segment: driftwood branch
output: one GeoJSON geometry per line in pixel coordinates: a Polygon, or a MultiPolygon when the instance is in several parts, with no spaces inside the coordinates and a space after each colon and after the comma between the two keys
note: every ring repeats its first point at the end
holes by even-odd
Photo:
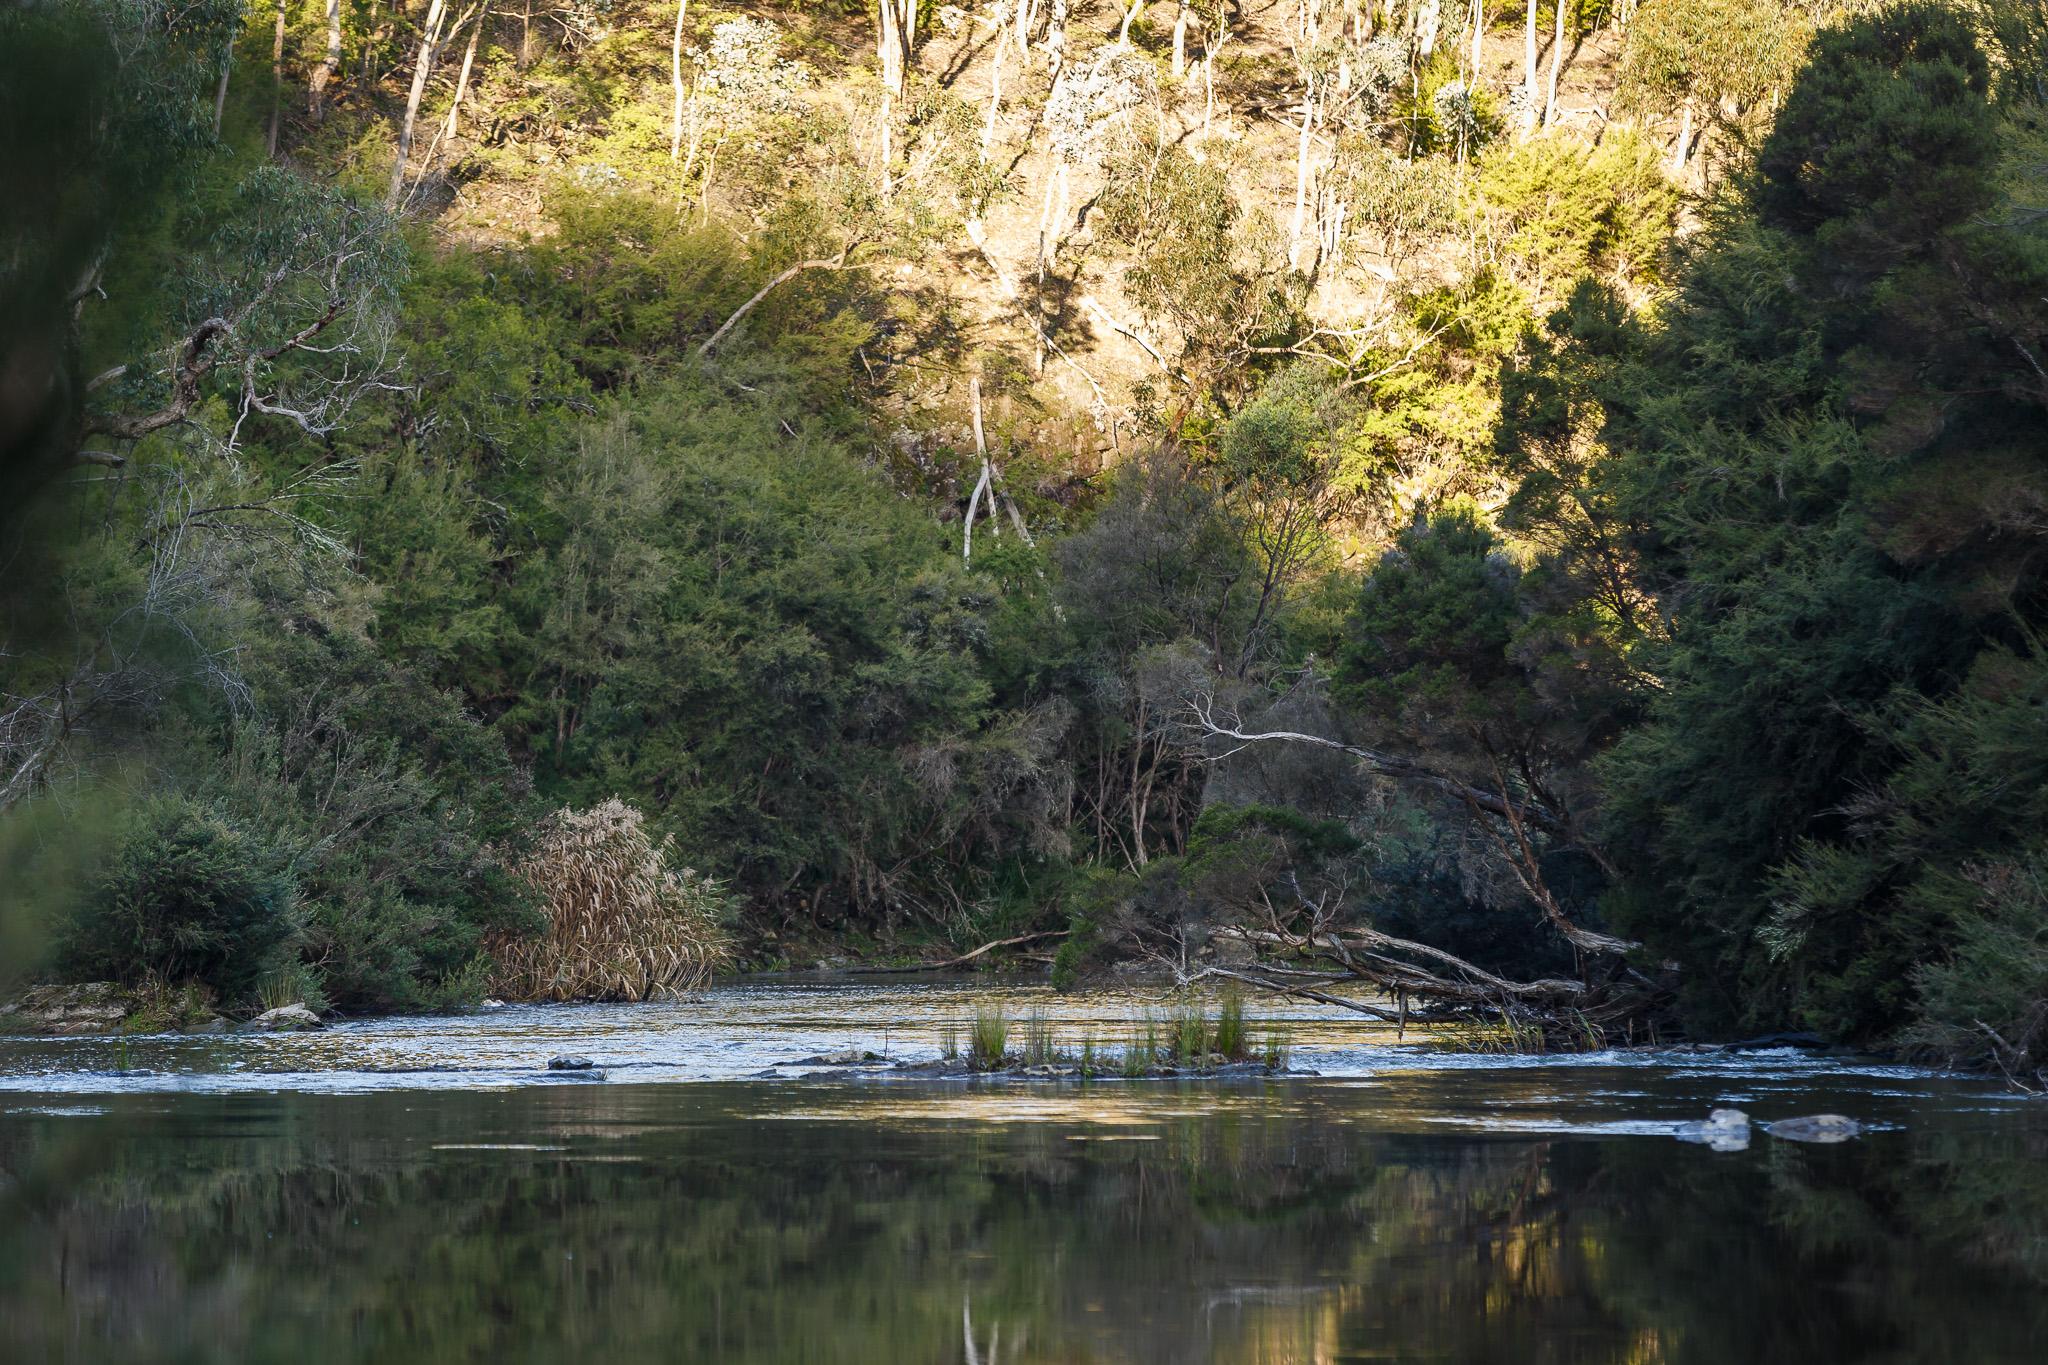
{"type": "Polygon", "coordinates": [[[989,942],[968,952],[946,960],[899,967],[856,967],[847,969],[852,974],[896,974],[944,970],[964,965],[996,949],[1049,939],[1065,938],[1070,931],[1058,930],[1031,933],[989,942]]]}

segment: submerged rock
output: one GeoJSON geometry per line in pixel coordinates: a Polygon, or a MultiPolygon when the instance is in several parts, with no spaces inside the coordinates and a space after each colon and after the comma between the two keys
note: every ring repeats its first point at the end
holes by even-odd
{"type": "Polygon", "coordinates": [[[1842,1115],[1829,1113],[1781,1120],[1765,1125],[1766,1131],[1776,1138],[1805,1143],[1830,1144],[1844,1142],[1867,1131],[1861,1123],[1842,1115]]]}
{"type": "Polygon", "coordinates": [[[546,1070],[558,1072],[575,1072],[594,1070],[594,1062],[586,1056],[571,1054],[559,1054],[550,1058],[546,1065],[546,1070]]]}
{"type": "Polygon", "coordinates": [[[784,1065],[803,1066],[852,1066],[884,1062],[885,1058],[877,1053],[850,1046],[834,1052],[805,1057],[784,1065]]]}
{"type": "Polygon", "coordinates": [[[1676,1134],[1680,1140],[1708,1146],[1711,1151],[1729,1152],[1746,1150],[1750,1146],[1751,1127],[1748,1115],[1743,1111],[1730,1108],[1712,1109],[1704,1123],[1682,1124],[1676,1134]]]}
{"type": "Polygon", "coordinates": [[[295,1003],[266,1011],[246,1023],[243,1028],[248,1031],[300,1031],[321,1029],[323,1025],[319,1016],[304,1004],[295,1003]]]}

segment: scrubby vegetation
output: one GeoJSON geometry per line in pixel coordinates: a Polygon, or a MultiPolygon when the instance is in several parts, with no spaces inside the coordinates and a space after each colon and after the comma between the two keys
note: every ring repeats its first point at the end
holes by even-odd
{"type": "Polygon", "coordinates": [[[289,995],[342,1010],[450,1007],[483,993],[635,995],[687,985],[732,942],[738,962],[1057,947],[1062,982],[1135,956],[1179,977],[1340,994],[1389,1019],[1465,1018],[1555,1044],[1794,1026],[2001,1066],[2024,1084],[2044,1066],[2042,723],[2044,346],[2043,23],[2034,5],[1685,0],[1505,13],[1412,0],[1246,12],[998,4],[974,12],[549,0],[517,14],[430,4],[62,3],[0,13],[5,147],[0,845],[17,898],[15,975],[189,983],[238,1008],[289,995]],[[595,819],[618,840],[572,854],[570,828],[595,819]]]}

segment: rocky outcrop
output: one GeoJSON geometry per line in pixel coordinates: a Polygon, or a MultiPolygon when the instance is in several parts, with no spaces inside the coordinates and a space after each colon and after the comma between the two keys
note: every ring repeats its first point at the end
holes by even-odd
{"type": "Polygon", "coordinates": [[[96,982],[73,985],[35,987],[0,1008],[0,1030],[59,1036],[103,1034],[119,1032],[135,1004],[131,991],[112,982],[96,982]]]}
{"type": "Polygon", "coordinates": [[[266,1011],[242,1026],[247,1031],[279,1032],[317,1030],[324,1026],[318,1015],[304,1004],[295,1003],[266,1011]]]}
{"type": "Polygon", "coordinates": [[[213,1008],[211,992],[195,985],[130,987],[112,981],[37,986],[0,1006],[0,1032],[37,1034],[47,1036],[83,1036],[121,1033],[216,1032],[225,1024],[213,1008]]]}

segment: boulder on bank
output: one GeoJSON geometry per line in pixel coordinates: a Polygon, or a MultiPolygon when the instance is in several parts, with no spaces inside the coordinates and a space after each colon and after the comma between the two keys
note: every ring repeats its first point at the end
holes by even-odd
{"type": "Polygon", "coordinates": [[[304,1004],[295,1003],[266,1011],[243,1025],[245,1031],[279,1032],[317,1030],[324,1026],[318,1015],[304,1004]]]}

